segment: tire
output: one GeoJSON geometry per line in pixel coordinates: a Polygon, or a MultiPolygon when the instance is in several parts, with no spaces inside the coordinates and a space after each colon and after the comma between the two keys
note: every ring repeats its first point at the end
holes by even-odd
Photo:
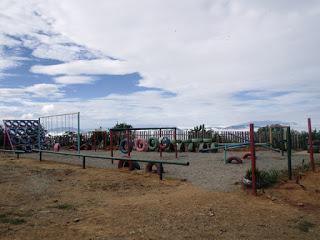
{"type": "MultiPolygon", "coordinates": [[[[120,142],[120,147],[119,147],[121,152],[125,154],[129,153],[128,152],[128,149],[126,149],[127,147],[127,140],[126,138],[124,139],[120,142]]],[[[133,143],[134,142],[130,141],[130,153],[133,149],[133,143]]]]}
{"type": "Polygon", "coordinates": [[[227,163],[243,164],[241,163],[243,163],[241,159],[240,158],[235,156],[232,156],[227,159],[227,163]]]}
{"type": "Polygon", "coordinates": [[[155,151],[159,146],[159,142],[158,138],[152,137],[148,139],[148,149],[151,151],[155,151]]]}
{"type": "Polygon", "coordinates": [[[148,163],[146,166],[145,171],[149,173],[152,173],[152,170],[153,166],[156,166],[156,170],[157,174],[160,174],[160,171],[161,169],[163,174],[164,170],[163,165],[162,168],[160,163],[155,164],[157,163],[148,163]]]}
{"type": "Polygon", "coordinates": [[[135,142],[135,150],[139,152],[145,152],[148,148],[148,143],[143,139],[137,139],[135,142]]]}
{"type": "Polygon", "coordinates": [[[163,150],[168,149],[166,148],[170,147],[170,139],[167,137],[162,137],[160,140],[160,148],[163,150]]]}

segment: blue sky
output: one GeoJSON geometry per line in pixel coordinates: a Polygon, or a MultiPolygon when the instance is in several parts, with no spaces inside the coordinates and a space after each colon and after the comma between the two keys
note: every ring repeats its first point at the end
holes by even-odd
{"type": "Polygon", "coordinates": [[[210,126],[225,126],[245,122],[271,120],[297,123],[300,129],[305,128],[306,117],[312,117],[315,126],[320,127],[319,101],[320,55],[318,45],[320,37],[317,24],[320,20],[320,4],[316,1],[283,1],[280,7],[276,1],[208,1],[204,0],[176,1],[154,1],[152,5],[143,0],[136,3],[129,1],[98,1],[90,5],[86,0],[73,0],[57,2],[52,0],[9,1],[2,0],[0,6],[0,118],[36,118],[43,115],[81,111],[83,128],[110,127],[116,122],[129,122],[136,126],[172,125],[182,127],[190,127],[204,123],[210,126]]]}

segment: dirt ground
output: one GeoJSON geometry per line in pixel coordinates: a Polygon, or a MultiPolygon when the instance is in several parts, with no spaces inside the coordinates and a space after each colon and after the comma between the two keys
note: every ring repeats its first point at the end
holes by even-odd
{"type": "Polygon", "coordinates": [[[0,156],[0,240],[13,239],[162,239],[320,239],[320,172],[303,175],[297,181],[283,182],[271,189],[260,192],[259,196],[255,197],[239,188],[232,192],[212,192],[195,186],[188,182],[172,179],[159,180],[158,176],[139,172],[129,172],[125,170],[88,168],[83,170],[78,166],[45,161],[41,162],[34,160],[0,156]]]}

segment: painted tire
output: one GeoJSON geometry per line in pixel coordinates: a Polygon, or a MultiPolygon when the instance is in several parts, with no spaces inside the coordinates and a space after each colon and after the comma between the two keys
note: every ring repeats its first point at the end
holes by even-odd
{"type": "Polygon", "coordinates": [[[61,148],[61,145],[59,143],[55,143],[54,146],[54,152],[59,152],[61,148]]]}
{"type": "Polygon", "coordinates": [[[137,139],[135,142],[135,150],[139,152],[143,152],[147,151],[148,147],[148,142],[147,144],[146,140],[142,139],[137,139]]]}
{"type": "Polygon", "coordinates": [[[166,148],[170,147],[170,139],[167,137],[163,137],[161,138],[160,139],[160,148],[163,150],[168,149],[166,148]]]}
{"type": "Polygon", "coordinates": [[[23,120],[19,122],[19,126],[22,127],[26,127],[26,122],[23,120]]]}
{"type": "MultiPolygon", "coordinates": [[[[120,142],[120,151],[125,154],[129,153],[128,152],[127,145],[127,140],[126,138],[124,139],[120,142]]],[[[130,151],[134,150],[133,149],[133,143],[134,142],[130,141],[130,151]]]]}
{"type": "MultiPolygon", "coordinates": [[[[161,164],[157,163],[159,164],[152,163],[148,163],[146,166],[145,171],[149,173],[153,171],[152,170],[153,166],[156,166],[156,171],[159,175],[160,174],[161,166],[161,164]]],[[[164,172],[164,169],[162,165],[162,172],[164,172]]]]}
{"type": "Polygon", "coordinates": [[[212,143],[212,139],[210,138],[204,138],[203,141],[205,143],[212,143]]]}
{"type": "Polygon", "coordinates": [[[193,143],[200,143],[202,140],[203,139],[195,138],[190,141],[193,143]]]}
{"type": "Polygon", "coordinates": [[[10,128],[11,126],[12,128],[12,123],[8,121],[5,122],[6,127],[10,128]]]}
{"type": "Polygon", "coordinates": [[[148,139],[148,149],[151,151],[155,151],[159,146],[159,142],[158,138],[152,137],[148,139]]]}
{"type": "Polygon", "coordinates": [[[241,159],[240,158],[235,156],[232,156],[227,159],[227,163],[243,164],[241,163],[243,163],[241,159]]]}

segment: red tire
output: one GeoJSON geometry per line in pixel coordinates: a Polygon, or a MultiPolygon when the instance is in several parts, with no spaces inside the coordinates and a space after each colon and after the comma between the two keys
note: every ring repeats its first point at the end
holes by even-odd
{"type": "Polygon", "coordinates": [[[59,143],[55,143],[54,146],[54,152],[59,152],[61,148],[61,145],[59,143]]]}
{"type": "Polygon", "coordinates": [[[247,153],[243,155],[242,159],[247,159],[249,156],[251,159],[251,153],[247,153]]]}
{"type": "Polygon", "coordinates": [[[148,144],[146,140],[142,139],[137,139],[135,142],[135,150],[139,152],[145,152],[148,148],[148,144]]]}

